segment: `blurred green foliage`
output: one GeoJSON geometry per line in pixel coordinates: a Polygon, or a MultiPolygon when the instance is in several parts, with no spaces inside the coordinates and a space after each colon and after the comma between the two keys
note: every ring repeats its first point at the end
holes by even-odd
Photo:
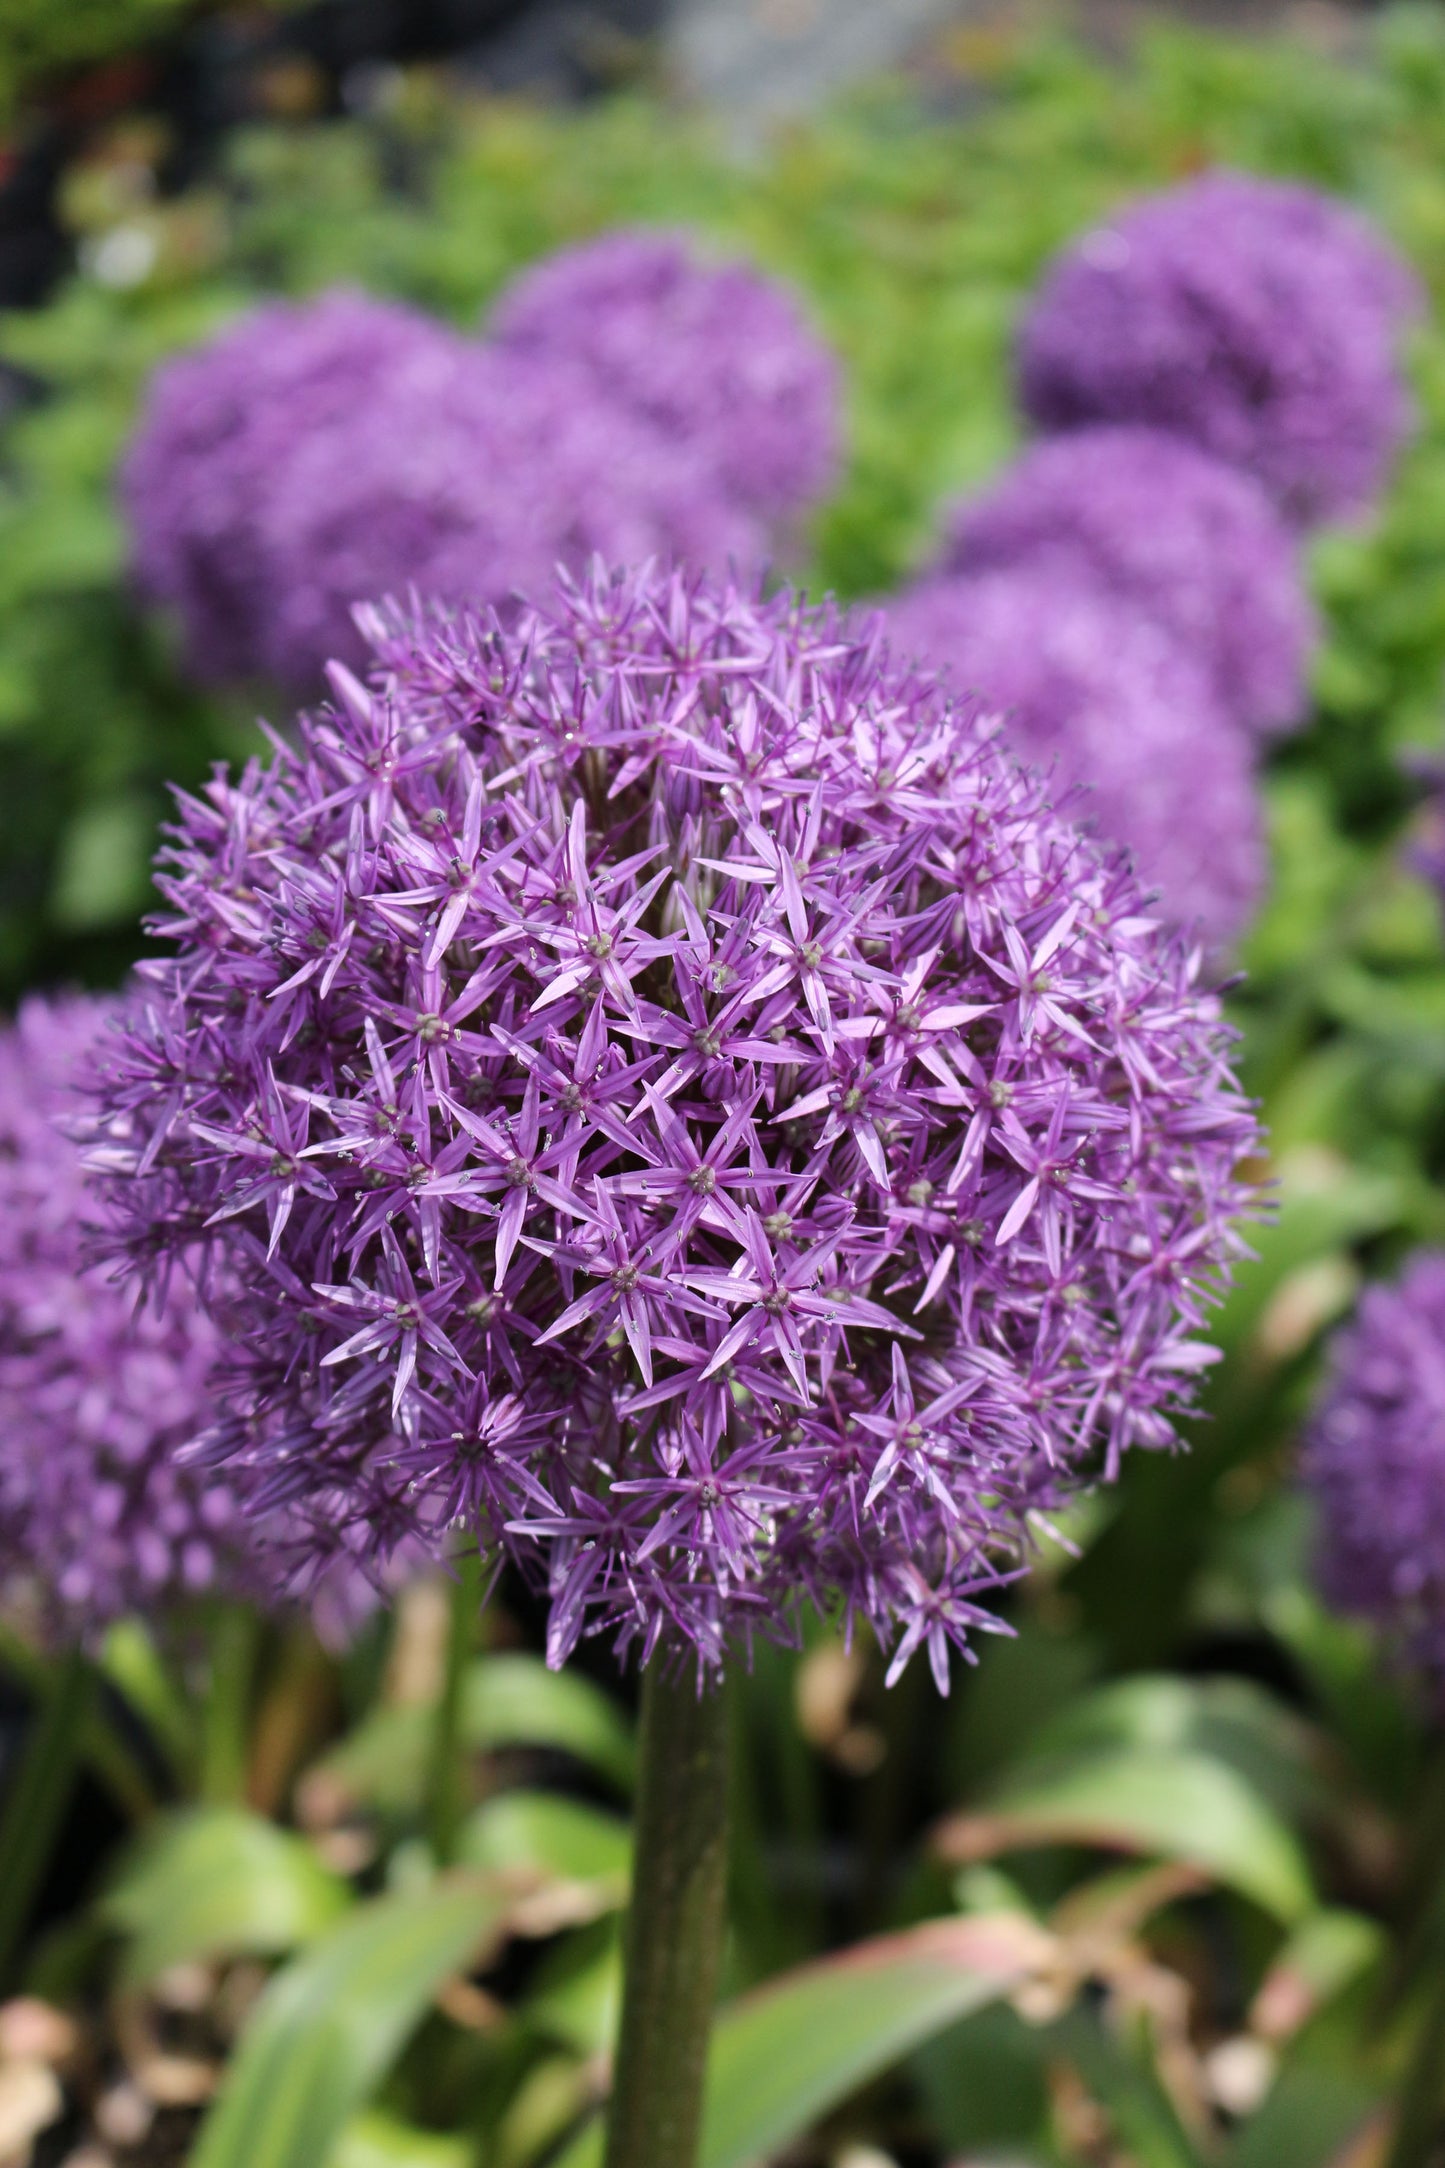
{"type": "Polygon", "coordinates": [[[0,0],[0,118],[9,117],[22,93],[50,73],[77,65],[99,61],[158,36],[192,0],[0,0]]]}

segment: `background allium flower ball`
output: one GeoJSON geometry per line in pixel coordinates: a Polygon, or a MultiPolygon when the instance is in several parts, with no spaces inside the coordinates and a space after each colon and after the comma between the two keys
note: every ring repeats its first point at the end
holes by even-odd
{"type": "Polygon", "coordinates": [[[689,235],[628,229],[561,251],[523,273],[498,303],[490,328],[505,347],[530,356],[567,356],[587,368],[608,400],[636,412],[674,444],[699,454],[730,495],[768,521],[803,513],[831,487],[839,467],[841,388],[836,362],[786,289],[742,262],[708,262],[689,235]]]}
{"type": "Polygon", "coordinates": [[[606,401],[589,373],[566,359],[506,354],[484,347],[413,311],[342,292],[301,304],[276,304],[254,311],[209,347],[160,371],[122,477],[138,575],[150,595],[178,609],[193,667],[209,678],[268,676],[302,699],[321,691],[326,659],[364,654],[350,611],[358,598],[418,587],[430,595],[500,604],[520,587],[545,584],[560,561],[579,569],[593,552],[640,561],[650,555],[721,566],[760,564],[768,547],[760,523],[725,495],[703,455],[606,401]]]}
{"type": "Polygon", "coordinates": [[[146,593],[179,614],[191,665],[201,677],[219,681],[262,673],[267,668],[266,639],[277,590],[258,524],[268,491],[295,451],[313,431],[346,418],[375,383],[402,380],[418,384],[453,367],[464,342],[443,326],[403,306],[340,290],[303,303],[274,302],[245,314],[206,346],[168,362],[157,372],[122,470],[121,487],[137,577],[146,593]]]}
{"type": "Polygon", "coordinates": [[[76,998],[54,1003],[32,997],[0,1039],[0,1576],[23,1574],[54,1604],[58,1632],[91,1633],[130,1609],[148,1613],[238,1581],[237,1512],[225,1479],[178,1468],[172,1455],[209,1421],[208,1379],[217,1348],[214,1329],[179,1276],[163,1317],[137,1307],[136,1290],[116,1286],[110,1269],[87,1262],[88,1243],[99,1231],[99,1203],[85,1180],[80,1147],[65,1130],[87,1111],[77,1086],[119,1011],[115,1003],[76,998]]]}
{"type": "Polygon", "coordinates": [[[565,358],[520,356],[457,343],[441,367],[377,380],[346,410],[305,431],[270,480],[257,530],[272,589],[260,642],[269,674],[303,698],[319,689],[331,657],[362,665],[367,650],[351,614],[357,598],[416,590],[433,598],[501,605],[520,590],[539,591],[562,564],[579,571],[595,552],[609,561],[663,560],[719,567],[760,565],[767,551],[760,524],[725,496],[693,446],[670,443],[654,428],[604,401],[590,375],[565,358]]]}
{"type": "Polygon", "coordinates": [[[1265,855],[1249,743],[1220,707],[1207,676],[1193,656],[1129,603],[1095,584],[1059,577],[1046,563],[973,579],[932,579],[886,603],[894,647],[948,673],[957,693],[975,693],[1003,718],[1003,737],[1016,756],[1049,772],[1059,788],[1062,810],[1107,842],[1129,847],[1145,888],[1158,893],[1162,910],[1181,927],[1198,928],[1212,945],[1225,946],[1245,927],[1264,889],[1265,855]]]}
{"type": "Polygon", "coordinates": [[[1096,422],[1134,423],[1171,430],[1258,476],[1293,520],[1310,522],[1369,509],[1383,487],[1413,412],[1396,353],[1400,331],[1421,304],[1415,280],[1378,232],[1352,208],[1307,188],[1218,171],[1129,209],[1067,250],[1047,277],[1020,330],[1018,369],[1023,407],[1041,428],[1058,431],[1096,422]]]}
{"type": "Polygon", "coordinates": [[[171,955],[147,966],[152,1002],[111,1091],[117,1196],[138,1270],[210,1233],[216,1302],[241,1349],[212,1457],[242,1463],[258,1498],[308,1503],[328,1525],[374,1526],[378,1551],[412,1523],[460,1526],[503,1550],[551,1596],[550,1659],[560,1663],[590,1625],[642,1649],[685,1638],[710,1665],[755,1631],[787,1633],[803,1601],[868,1617],[901,1664],[923,1642],[944,1685],[949,1647],[989,1620],[979,1597],[1028,1552],[1035,1511],[1133,1446],[1165,1447],[1207,1352],[1196,1335],[1232,1255],[1255,1124],[1228,1071],[1228,1038],[1185,945],[1154,928],[1127,867],[1097,854],[935,683],[895,669],[878,640],[784,592],[765,602],[706,580],[649,572],[592,580],[508,627],[494,617],[375,613],[372,689],[336,670],[337,707],[301,720],[299,746],[187,800],[158,876],[171,955]]]}
{"type": "Polygon", "coordinates": [[[1034,445],[980,497],[957,508],[950,521],[941,566],[946,573],[972,575],[1022,566],[1095,581],[1156,620],[1204,665],[1222,709],[1247,728],[1261,733],[1287,729],[1301,722],[1306,702],[1305,668],[1316,627],[1292,535],[1264,491],[1250,477],[1173,436],[1149,428],[1088,428],[1034,445]]]}
{"type": "Polygon", "coordinates": [[[1305,1439],[1303,1481],[1317,1504],[1319,1577],[1330,1602],[1367,1619],[1445,1696],[1445,1253],[1425,1252],[1412,1259],[1398,1285],[1369,1288],[1352,1323],[1335,1337],[1325,1391],[1305,1439]]]}

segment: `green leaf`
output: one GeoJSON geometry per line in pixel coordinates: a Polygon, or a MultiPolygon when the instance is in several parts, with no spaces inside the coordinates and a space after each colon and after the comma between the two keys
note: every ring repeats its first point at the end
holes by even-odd
{"type": "Polygon", "coordinates": [[[459,1839],[457,1864],[486,1870],[533,1869],[552,1880],[613,1883],[622,1902],[630,1866],[630,1839],[626,1822],[586,1803],[557,1794],[518,1790],[501,1794],[483,1804],[470,1817],[459,1839]]]}
{"type": "Polygon", "coordinates": [[[467,2138],[425,2131],[374,2109],[349,2122],[327,2160],[325,2168],[473,2168],[474,2148],[467,2138]]]}
{"type": "Polygon", "coordinates": [[[276,1956],[312,1941],[331,1927],[353,1901],[347,1884],[323,1864],[305,1841],[240,1808],[202,1808],[179,1814],[147,1834],[102,1901],[102,1918],[129,1938],[123,1973],[129,1981],[147,1981],[175,1963],[241,1953],[276,1956]]]}
{"type": "Polygon", "coordinates": [[[1050,2035],[1086,2085],[1089,2094],[1107,2109],[1115,2130],[1137,2168],[1202,2168],[1202,2159],[1155,2068],[1147,2022],[1137,2011],[1116,2033],[1088,2008],[1076,2008],[1055,2024],[1050,2035]]]}
{"type": "Polygon", "coordinates": [[[1399,1221],[1404,1208],[1404,1186],[1392,1176],[1352,1166],[1334,1153],[1304,1145],[1280,1162],[1276,1215],[1247,1231],[1254,1257],[1238,1265],[1229,1295],[1210,1323],[1209,1338],[1227,1351],[1243,1344],[1255,1330],[1272,1297],[1293,1273],[1344,1246],[1376,1234],[1399,1221]]]}
{"type": "Polygon", "coordinates": [[[191,2157],[190,2168],[311,2168],[325,2159],[351,2117],[380,2083],[439,1986],[500,1931],[512,1900],[504,1883],[450,1875],[423,1890],[386,1895],[363,1906],[275,1977],[258,2005],[191,2157]]]}
{"type": "Polygon", "coordinates": [[[535,1979],[518,2011],[529,2028],[561,2043],[583,2058],[607,2055],[615,2041],[622,1989],[622,1961],[616,1919],[608,1917],[567,1937],[542,1956],[535,1979]]]}
{"type": "Polygon", "coordinates": [[[1305,1918],[1276,1953],[1255,1998],[1251,2022],[1274,2041],[1298,2032],[1323,2008],[1353,1984],[1380,1957],[1387,1943],[1382,1925],[1360,1913],[1343,1909],[1323,1909],[1305,1918]]]}
{"type": "Polygon", "coordinates": [[[87,805],[76,813],[61,842],[50,910],[57,924],[68,932],[80,932],[114,924],[132,915],[147,895],[149,859],[156,839],[153,807],[136,795],[87,805]]]}
{"type": "Polygon", "coordinates": [[[1230,2168],[1342,2168],[1352,2141],[1358,2140],[1364,2124],[1381,2104],[1381,2088],[1354,2072],[1313,2060],[1299,2063],[1283,2071],[1260,2110],[1240,2131],[1233,2145],[1219,2158],[1230,2168]]]}
{"type": "MultiPolygon", "coordinates": [[[[538,1658],[522,1655],[482,1657],[469,1666],[463,1688],[459,1727],[464,1746],[473,1751],[525,1746],[566,1751],[624,1793],[630,1791],[635,1764],[631,1729],[622,1710],[598,1688],[575,1672],[551,1672],[538,1658]]],[[[398,1815],[414,1811],[420,1801],[432,1712],[423,1706],[382,1708],[316,1766],[317,1773],[338,1785],[355,1800],[398,1815]]]]}
{"type": "MultiPolygon", "coordinates": [[[[1020,1915],[935,1920],[897,1934],[884,1936],[780,1976],[724,2012],[716,2025],[710,2057],[699,2168],[753,2168],[804,2134],[824,2115],[939,2031],[1020,1985],[1050,1948],[1049,1938],[1020,1915]]],[[[567,2150],[555,2168],[595,2168],[601,2158],[602,2130],[593,2124],[567,2150]]]]}
{"type": "Polygon", "coordinates": [[[896,1935],[881,1937],[785,1975],[729,2009],[718,2026],[710,2056],[701,2168],[745,2168],[795,2140],[823,2114],[949,2023],[1011,1991],[1034,1969],[1048,1944],[1037,1928],[1017,1914],[929,1922],[896,1935]]]}
{"type": "Polygon", "coordinates": [[[1036,1728],[1029,1739],[1026,1766],[1033,1769],[1123,1749],[1170,1753],[1191,1751],[1228,1764],[1278,1810],[1288,1815],[1305,1809],[1318,1798],[1320,1787],[1311,1765],[1313,1742],[1308,1726],[1273,1694],[1251,1680],[1236,1677],[1186,1678],[1168,1673],[1144,1673],[1108,1683],[1075,1697],[1036,1728]]]}
{"type": "Polygon", "coordinates": [[[1246,1895],[1283,1922],[1292,1923],[1312,1907],[1313,1895],[1303,1854],[1289,1830],[1233,1768],[1200,1752],[1128,1748],[1046,1768],[1020,1770],[989,1795],[981,1811],[950,1818],[936,1835],[943,1856],[961,1863],[1019,1848],[1081,1844],[1177,1860],[1246,1895]]]}
{"type": "Polygon", "coordinates": [[[923,2105],[946,2160],[1022,2161],[1033,2156],[1048,2120],[1050,2044],[1044,2028],[1027,2023],[1009,2004],[997,2001],[937,2035],[910,2058],[909,2075],[921,2093],[923,2105]]]}
{"type": "Polygon", "coordinates": [[[198,1728],[184,1696],[170,1674],[150,1633],[138,1618],[119,1619],[106,1633],[100,1653],[100,1668],[146,1724],[156,1745],[165,1753],[176,1776],[189,1775],[198,1751],[198,1728]]]}

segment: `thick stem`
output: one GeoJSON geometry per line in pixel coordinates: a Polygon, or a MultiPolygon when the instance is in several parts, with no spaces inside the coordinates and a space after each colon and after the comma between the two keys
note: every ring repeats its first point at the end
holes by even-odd
{"type": "Polygon", "coordinates": [[[453,1561],[455,1577],[449,1592],[449,1618],[443,1677],[435,1714],[427,1788],[427,1831],[435,1861],[442,1867],[452,1863],[466,1807],[466,1757],[461,1736],[461,1715],[467,1665],[474,1647],[481,1597],[483,1561],[473,1550],[453,1561]]]}
{"type": "Polygon", "coordinates": [[[12,1962],[30,1917],[38,1887],[49,1860],[73,1782],[90,1707],[93,1674],[85,1656],[77,1649],[64,1656],[32,1721],[32,1728],[0,1821],[0,1982],[8,1982],[12,1962]]]}
{"type": "Polygon", "coordinates": [[[1388,2168],[1423,2168],[1435,2159],[1445,2090],[1445,1880],[1441,1876],[1441,1862],[1445,1857],[1445,1742],[1435,1741],[1425,1775],[1422,1804],[1412,1836],[1399,1895],[1394,1955],[1382,1997],[1381,2017],[1392,2017],[1416,1979],[1424,1983],[1424,2015],[1399,2096],[1388,2168]]]}
{"type": "Polygon", "coordinates": [[[1394,2139],[1388,2158],[1388,2168],[1424,2168],[1436,2159],[1445,2090],[1445,1962],[1437,1958],[1436,1976],[1432,1982],[1424,2021],[1400,2096],[1394,2139]]]}
{"type": "Polygon", "coordinates": [[[608,2130],[605,2168],[695,2168],[706,2065],[725,1923],[728,1769],[726,1701],[721,1686],[698,1689],[690,1671],[670,1669],[667,1650],[659,1650],[644,1675],[639,1786],[635,1817],[632,1890],[624,1937],[625,1975],[622,2017],[608,2130]]]}
{"type": "Polygon", "coordinates": [[[215,1605],[209,1624],[209,1666],[202,1726],[201,1795],[208,1804],[239,1804],[246,1798],[249,1757],[249,1723],[261,1629],[258,1617],[243,1604],[227,1602],[215,1605]]]}

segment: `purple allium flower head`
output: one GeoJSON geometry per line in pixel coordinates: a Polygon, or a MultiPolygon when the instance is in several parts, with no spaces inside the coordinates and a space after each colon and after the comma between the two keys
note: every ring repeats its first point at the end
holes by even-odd
{"type": "Polygon", "coordinates": [[[98,1231],[99,1202],[84,1177],[81,1148],[61,1126],[84,1113],[78,1082],[118,1011],[118,1004],[76,997],[54,1003],[32,997],[0,1038],[0,1574],[33,1576],[53,1609],[59,1632],[90,1634],[127,1610],[154,1611],[210,1590],[239,1586],[238,1518],[230,1484],[221,1475],[179,1468],[173,1454],[211,1419],[207,1382],[216,1351],[216,1332],[179,1275],[163,1316],[138,1307],[135,1290],[117,1286],[108,1268],[87,1262],[87,1243],[98,1231]]]}
{"type": "Polygon", "coordinates": [[[149,593],[179,610],[193,664],[206,677],[270,676],[302,698],[321,690],[326,659],[364,655],[349,612],[358,598],[416,587],[435,596],[500,603],[520,587],[542,586],[560,561],[580,568],[594,550],[638,560],[652,554],[698,563],[757,565],[767,552],[761,525],[725,495],[705,459],[602,398],[590,373],[568,359],[502,353],[473,343],[417,312],[344,292],[256,309],[206,349],[169,364],[158,376],[122,476],[138,575],[149,593]]]}
{"type": "Polygon", "coordinates": [[[357,598],[413,590],[433,598],[501,604],[519,591],[543,589],[560,563],[581,570],[596,551],[610,559],[756,567],[767,553],[761,526],[725,495],[693,447],[670,444],[649,425],[601,398],[593,379],[565,357],[519,355],[456,343],[435,367],[377,382],[350,408],[306,431],[271,481],[258,531],[272,587],[262,645],[269,674],[304,696],[320,687],[328,658],[364,667],[366,649],[351,615],[357,598]]]}
{"type": "Polygon", "coordinates": [[[1420,307],[1420,288],[1380,234],[1353,208],[1307,188],[1220,170],[1136,205],[1066,250],[1046,279],[1021,328],[1018,369],[1023,406],[1046,431],[1112,421],[1164,428],[1255,474],[1292,519],[1307,523],[1369,508],[1381,490],[1411,420],[1411,406],[1395,355],[1402,324],[1420,307]]]}
{"type": "Polygon", "coordinates": [[[179,612],[192,667],[214,681],[256,674],[266,669],[265,643],[276,583],[263,549],[259,524],[268,491],[310,432],[345,418],[378,383],[422,377],[450,365],[461,342],[442,325],[409,308],[340,290],[303,303],[275,302],[250,311],[207,345],[169,361],[157,373],[122,469],[121,488],[138,579],[148,594],[179,612]]]}
{"type": "Polygon", "coordinates": [[[151,997],[107,1098],[117,1134],[104,1151],[134,1270],[156,1270],[207,1232],[210,1299],[236,1346],[212,1461],[245,1468],[248,1500],[368,1534],[378,1555],[411,1530],[459,1526],[507,1553],[550,1594],[553,1662],[590,1627],[629,1643],[689,1642],[708,1665],[755,1631],[787,1632],[805,1600],[870,1620],[901,1664],[923,1643],[943,1684],[949,1646],[990,1621],[979,1598],[1027,1553],[1036,1513],[1133,1445],[1165,1446],[1207,1353],[1196,1334],[1232,1254],[1255,1124],[1228,1071],[1228,1039],[1186,944],[1156,927],[1124,862],[1098,855],[970,715],[831,610],[654,570],[590,578],[522,616],[366,613],[378,660],[369,689],[335,669],[336,707],[302,719],[298,746],[185,798],[158,876],[170,956],[144,966],[151,997]]]}
{"type": "Polygon", "coordinates": [[[1329,1601],[1374,1623],[1392,1644],[1445,1696],[1445,1252],[1421,1252],[1411,1261],[1397,1285],[1372,1287],[1363,1296],[1354,1320],[1335,1337],[1327,1381],[1303,1447],[1303,1480],[1317,1507],[1320,1578],[1329,1601]]]}
{"type": "Polygon", "coordinates": [[[1252,478],[1175,437],[1154,429],[1100,426],[1044,440],[1029,450],[982,496],[955,509],[941,564],[948,574],[976,575],[1021,566],[1094,581],[1155,620],[1204,665],[1222,709],[1253,732],[1270,732],[1298,725],[1306,702],[1305,666],[1316,628],[1293,537],[1265,493],[1252,478]]]}
{"type": "Polygon", "coordinates": [[[785,288],[744,263],[709,263],[686,234],[638,229],[614,232],[559,252],[524,272],[501,299],[490,327],[504,346],[529,357],[566,356],[589,370],[608,400],[635,411],[674,445],[697,452],[732,497],[769,521],[804,512],[831,487],[839,465],[841,393],[836,363],[785,288]]]}
{"type": "Polygon", "coordinates": [[[1412,751],[1403,762],[1411,779],[1421,793],[1421,801],[1406,838],[1403,858],[1410,870],[1433,885],[1445,902],[1445,762],[1439,755],[1422,751],[1412,751]]]}
{"type": "Polygon", "coordinates": [[[974,693],[1005,715],[1004,736],[1017,757],[1051,771],[1068,793],[1070,813],[1110,843],[1128,846],[1143,881],[1176,924],[1199,928],[1213,946],[1226,946],[1245,926],[1263,890],[1265,870],[1261,823],[1248,742],[1221,711],[1205,672],[1159,625],[1102,586],[1056,575],[1046,562],[974,579],[931,579],[887,603],[893,645],[930,666],[948,669],[955,690],[974,693]]]}

